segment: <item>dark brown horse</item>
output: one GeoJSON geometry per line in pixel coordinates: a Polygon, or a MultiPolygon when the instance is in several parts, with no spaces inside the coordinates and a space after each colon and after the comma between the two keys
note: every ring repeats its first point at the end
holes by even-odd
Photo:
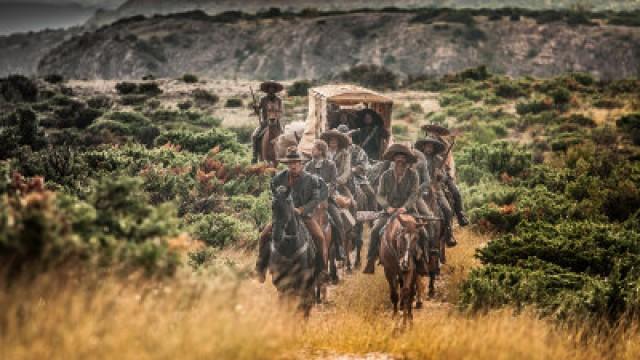
{"type": "MultiPolygon", "coordinates": [[[[436,197],[437,185],[433,183],[424,194],[423,198],[430,212],[425,223],[425,228],[429,237],[427,253],[429,278],[428,291],[428,296],[431,297],[435,296],[435,283],[440,272],[440,267],[446,255],[445,236],[445,227],[443,214],[438,204],[436,197]]],[[[426,288],[423,279],[419,279],[418,284],[417,307],[421,307],[423,298],[426,288]]]]}
{"type": "MultiPolygon", "coordinates": [[[[312,217],[320,227],[324,235],[324,240],[322,245],[322,249],[318,249],[322,252],[323,259],[323,263],[325,266],[324,270],[327,271],[330,265],[330,249],[333,241],[332,230],[332,226],[329,220],[328,209],[328,201],[324,201],[313,211],[312,217]]],[[[327,284],[326,279],[322,279],[317,283],[316,294],[316,301],[319,303],[327,300],[327,284]]]]}
{"type": "Polygon", "coordinates": [[[281,187],[275,193],[272,202],[273,220],[271,250],[269,269],[272,275],[272,281],[282,298],[294,297],[299,300],[299,308],[307,318],[314,302],[314,297],[320,278],[321,269],[317,268],[316,253],[321,250],[315,248],[314,242],[301,217],[295,213],[291,195],[287,188],[281,187]]]}
{"type": "Polygon", "coordinates": [[[278,137],[282,134],[282,130],[278,121],[274,119],[270,119],[268,122],[268,125],[262,137],[259,156],[260,160],[265,162],[269,165],[275,167],[278,165],[277,156],[275,148],[275,142],[278,137]]]}
{"type": "Polygon", "coordinates": [[[416,221],[411,215],[394,213],[390,218],[384,229],[381,239],[380,254],[380,259],[384,269],[385,276],[388,282],[390,291],[390,298],[393,305],[394,317],[398,312],[398,303],[403,314],[403,324],[405,325],[413,319],[412,306],[416,294],[417,278],[416,263],[415,258],[417,254],[417,237],[416,221]]]}

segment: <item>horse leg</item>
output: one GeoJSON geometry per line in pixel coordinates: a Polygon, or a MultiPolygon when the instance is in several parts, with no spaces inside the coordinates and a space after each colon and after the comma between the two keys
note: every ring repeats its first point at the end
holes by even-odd
{"type": "Polygon", "coordinates": [[[399,295],[398,292],[398,282],[395,276],[389,272],[390,271],[385,270],[385,276],[389,285],[390,293],[390,299],[393,306],[393,315],[394,319],[397,316],[398,310],[399,295]]]}
{"type": "Polygon", "coordinates": [[[429,286],[428,295],[431,299],[432,298],[435,296],[435,282],[437,278],[437,273],[434,271],[430,271],[429,276],[429,286]]]}
{"type": "Polygon", "coordinates": [[[356,229],[355,253],[355,260],[354,265],[353,265],[355,269],[359,269],[361,265],[361,252],[363,241],[363,225],[362,223],[358,223],[356,229]]]}
{"type": "Polygon", "coordinates": [[[423,305],[423,296],[426,292],[426,285],[427,287],[426,281],[427,281],[426,277],[418,275],[416,281],[416,309],[422,309],[423,305]]]}

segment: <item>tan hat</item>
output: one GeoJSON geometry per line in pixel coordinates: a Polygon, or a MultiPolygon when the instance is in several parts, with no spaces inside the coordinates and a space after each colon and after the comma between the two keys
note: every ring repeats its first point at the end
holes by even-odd
{"type": "Polygon", "coordinates": [[[351,141],[349,137],[345,134],[335,129],[331,129],[321,134],[320,138],[326,142],[328,144],[330,141],[330,139],[334,138],[338,140],[338,145],[339,149],[342,149],[346,148],[350,145],[351,141]]]}
{"type": "Polygon", "coordinates": [[[383,160],[393,161],[395,156],[399,154],[405,155],[407,159],[408,163],[414,163],[417,161],[417,157],[413,153],[410,148],[405,145],[395,143],[391,145],[385,152],[383,156],[383,160]]]}

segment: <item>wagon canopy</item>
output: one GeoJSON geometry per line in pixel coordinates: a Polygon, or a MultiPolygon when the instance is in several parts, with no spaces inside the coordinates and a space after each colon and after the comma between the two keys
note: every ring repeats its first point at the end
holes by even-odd
{"type": "Polygon", "coordinates": [[[315,139],[319,138],[321,134],[329,128],[328,116],[329,106],[333,104],[342,107],[354,107],[359,105],[374,110],[380,115],[384,122],[384,126],[390,135],[391,133],[391,115],[393,103],[392,99],[376,92],[359,86],[347,84],[332,84],[309,89],[309,102],[308,115],[306,121],[304,133],[299,146],[300,151],[306,154],[310,154],[315,139]]]}

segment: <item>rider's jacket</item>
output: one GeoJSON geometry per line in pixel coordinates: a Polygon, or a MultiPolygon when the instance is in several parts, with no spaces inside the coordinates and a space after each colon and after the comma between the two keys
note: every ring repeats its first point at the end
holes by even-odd
{"type": "Polygon", "coordinates": [[[339,150],[334,154],[329,153],[329,155],[335,163],[337,171],[337,175],[336,182],[338,186],[342,186],[347,185],[351,177],[351,152],[349,148],[344,148],[339,150]]]}
{"type": "Polygon", "coordinates": [[[337,177],[337,172],[335,164],[332,160],[324,159],[313,159],[305,165],[305,171],[311,174],[314,174],[318,176],[326,183],[329,188],[330,195],[333,195],[333,190],[335,190],[336,179],[337,177]]]}
{"type": "Polygon", "coordinates": [[[320,179],[304,171],[296,178],[290,177],[288,170],[283,170],[274,176],[271,182],[271,190],[274,194],[280,186],[284,186],[290,190],[293,202],[296,208],[303,208],[303,216],[311,216],[313,212],[320,202],[321,198],[321,188],[320,179]]]}
{"type": "Polygon", "coordinates": [[[404,208],[410,211],[415,209],[415,205],[419,195],[419,178],[417,172],[411,168],[407,168],[404,175],[399,180],[396,175],[394,169],[390,169],[384,172],[380,180],[376,198],[380,206],[384,209],[389,207],[398,208],[404,208]]]}
{"type": "Polygon", "coordinates": [[[367,172],[369,164],[368,156],[364,150],[359,146],[355,144],[351,144],[351,165],[354,183],[358,185],[368,183],[367,172]]]}

